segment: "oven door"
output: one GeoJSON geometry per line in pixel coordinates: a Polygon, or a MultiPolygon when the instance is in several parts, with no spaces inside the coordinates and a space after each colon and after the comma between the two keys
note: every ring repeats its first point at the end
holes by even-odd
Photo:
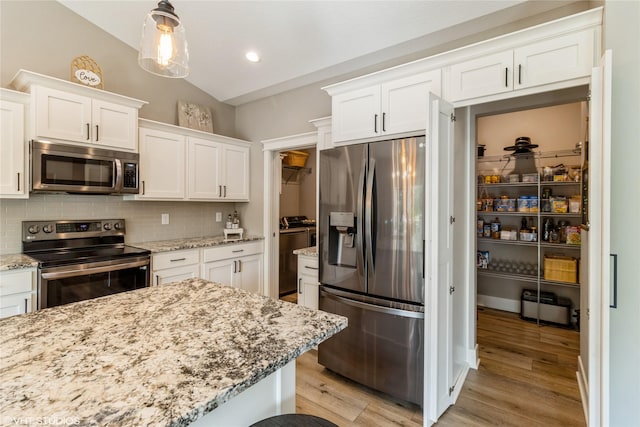
{"type": "Polygon", "coordinates": [[[44,268],[39,271],[38,286],[38,309],[56,306],[142,288],[150,285],[150,257],[144,256],[118,260],[44,268]]]}
{"type": "Polygon", "coordinates": [[[78,193],[108,194],[117,192],[121,186],[120,178],[122,166],[120,161],[111,153],[106,150],[102,150],[85,147],[68,146],[61,144],[55,144],[44,141],[32,141],[31,161],[32,165],[32,191],[40,192],[47,191],[78,193]]]}

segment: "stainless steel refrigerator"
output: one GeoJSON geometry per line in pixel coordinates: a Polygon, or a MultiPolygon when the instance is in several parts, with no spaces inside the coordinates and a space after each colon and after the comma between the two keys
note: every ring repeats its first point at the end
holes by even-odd
{"type": "Polygon", "coordinates": [[[355,381],[398,398],[423,405],[424,307],[424,271],[425,137],[414,137],[364,144],[350,145],[320,152],[319,193],[320,309],[345,316],[349,319],[348,328],[319,345],[319,363],[331,370],[355,381]]]}

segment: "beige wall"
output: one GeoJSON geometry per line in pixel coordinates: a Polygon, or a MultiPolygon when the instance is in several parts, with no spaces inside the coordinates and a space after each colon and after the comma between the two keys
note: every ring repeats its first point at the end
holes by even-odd
{"type": "Polygon", "coordinates": [[[0,5],[0,85],[6,88],[18,69],[25,69],[69,81],[71,61],[77,56],[88,55],[96,61],[103,71],[106,90],[150,102],[140,110],[140,117],[177,125],[177,100],[185,100],[208,106],[212,109],[215,133],[235,137],[235,114],[234,107],[221,103],[184,80],[159,77],[142,70],[137,64],[137,51],[103,31],[55,1],[11,1],[1,0],[0,5]]]}
{"type": "MultiPolygon", "coordinates": [[[[136,51],[54,1],[2,1],[0,7],[0,85],[5,88],[20,68],[68,80],[71,61],[74,57],[85,54],[91,56],[102,67],[106,90],[150,102],[140,112],[141,117],[177,125],[177,100],[186,100],[209,106],[214,115],[214,132],[235,138],[235,107],[221,103],[182,79],[160,78],[138,68],[136,51]]],[[[21,252],[21,221],[45,219],[93,219],[109,217],[125,219],[127,224],[127,242],[133,242],[172,238],[222,234],[221,223],[214,223],[215,212],[232,213],[235,204],[182,202],[124,202],[121,197],[104,196],[32,195],[28,200],[0,200],[0,254],[21,252]],[[160,225],[160,213],[170,213],[170,225],[160,225]]]]}

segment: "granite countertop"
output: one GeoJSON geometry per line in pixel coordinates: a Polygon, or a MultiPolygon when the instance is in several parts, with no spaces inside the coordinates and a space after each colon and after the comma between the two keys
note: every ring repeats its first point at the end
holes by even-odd
{"type": "Polygon", "coordinates": [[[8,254],[4,255],[0,255],[0,271],[10,270],[14,270],[28,268],[35,268],[38,266],[38,262],[32,258],[26,255],[22,254],[8,254]]]}
{"type": "Polygon", "coordinates": [[[242,243],[260,240],[264,240],[264,237],[260,236],[245,236],[243,239],[234,241],[225,241],[223,236],[217,236],[213,237],[201,237],[176,239],[157,241],[133,243],[128,245],[148,250],[149,250],[153,253],[157,253],[171,251],[215,246],[242,243]]]}
{"type": "Polygon", "coordinates": [[[303,248],[294,250],[293,254],[306,256],[313,257],[318,257],[317,247],[316,246],[312,246],[312,247],[303,248]]]}
{"type": "Polygon", "coordinates": [[[151,287],[43,310],[0,320],[0,403],[5,423],[7,418],[68,417],[79,425],[141,426],[146,425],[184,426],[209,412],[347,326],[347,318],[303,307],[199,279],[190,279],[159,287],[151,287]]]}

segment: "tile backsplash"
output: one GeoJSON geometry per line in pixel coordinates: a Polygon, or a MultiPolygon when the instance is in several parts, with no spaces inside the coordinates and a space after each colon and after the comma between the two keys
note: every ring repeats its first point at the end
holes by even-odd
{"type": "Polygon", "coordinates": [[[56,220],[115,219],[124,218],[126,225],[126,243],[142,242],[169,239],[206,236],[218,236],[223,234],[224,220],[228,214],[233,213],[236,204],[229,203],[128,201],[119,196],[106,196],[51,194],[32,194],[29,199],[23,200],[0,199],[0,254],[20,253],[22,249],[21,222],[27,220],[56,220]],[[169,225],[160,224],[163,212],[169,214],[169,225]],[[215,212],[222,212],[223,222],[215,222],[215,212]]]}

